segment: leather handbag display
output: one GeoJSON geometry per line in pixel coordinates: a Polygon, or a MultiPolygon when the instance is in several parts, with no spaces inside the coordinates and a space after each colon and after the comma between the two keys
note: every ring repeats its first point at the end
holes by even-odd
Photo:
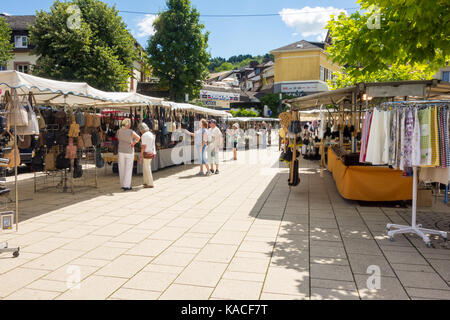
{"type": "Polygon", "coordinates": [[[55,171],[56,169],[56,155],[54,152],[50,152],[45,155],[45,171],[55,171]]]}
{"type": "Polygon", "coordinates": [[[64,152],[63,152],[59,154],[58,155],[56,158],[56,169],[61,170],[65,169],[69,169],[70,167],[70,160],[66,158],[66,156],[64,152]]]}
{"type": "Polygon", "coordinates": [[[80,149],[84,149],[84,141],[82,137],[83,136],[79,136],[77,139],[77,148],[80,149]]]}
{"type": "Polygon", "coordinates": [[[5,93],[5,98],[7,102],[8,106],[8,124],[11,128],[23,126],[28,126],[28,120],[29,122],[28,113],[23,104],[19,100],[16,91],[14,91],[14,95],[12,98],[7,90],[5,93]]]}
{"type": "Polygon", "coordinates": [[[75,113],[75,120],[79,127],[84,127],[86,123],[85,117],[83,112],[82,112],[78,110],[75,113]]]}
{"type": "Polygon", "coordinates": [[[68,136],[74,138],[78,137],[80,133],[80,125],[76,123],[76,117],[74,116],[72,116],[72,119],[69,131],[68,136]]]}
{"type": "Polygon", "coordinates": [[[31,147],[31,136],[29,135],[22,136],[24,137],[18,136],[18,138],[17,145],[19,149],[27,149],[31,147]]]}
{"type": "Polygon", "coordinates": [[[35,172],[43,171],[44,169],[44,154],[42,149],[37,150],[31,161],[32,170],[35,172]]]}
{"type": "Polygon", "coordinates": [[[56,112],[54,116],[55,118],[55,124],[59,124],[57,125],[63,126],[67,125],[67,116],[65,111],[63,110],[59,110],[61,111],[56,112]]]}
{"type": "Polygon", "coordinates": [[[98,128],[101,126],[101,117],[98,115],[93,115],[93,127],[98,128]]]}
{"type": "Polygon", "coordinates": [[[92,114],[88,113],[84,113],[85,121],[85,127],[89,128],[94,127],[94,116],[92,114]]]}
{"type": "Polygon", "coordinates": [[[97,150],[96,155],[96,167],[99,168],[103,168],[105,163],[100,151],[101,150],[97,150]]]}
{"type": "Polygon", "coordinates": [[[74,159],[74,163],[73,176],[74,179],[81,178],[83,174],[82,164],[81,166],[78,159],[74,159]]]}
{"type": "Polygon", "coordinates": [[[20,152],[18,148],[15,144],[14,142],[14,138],[11,133],[7,131],[10,136],[10,141],[8,145],[11,147],[11,151],[3,155],[3,158],[5,158],[10,160],[8,164],[6,164],[0,163],[0,167],[13,168],[15,167],[15,160],[18,167],[21,163],[20,152]]]}
{"type": "Polygon", "coordinates": [[[88,148],[93,146],[91,136],[91,134],[85,133],[86,134],[82,134],[81,136],[83,140],[83,142],[84,148],[88,148]]]}
{"type": "Polygon", "coordinates": [[[68,137],[67,132],[64,131],[60,131],[55,134],[56,145],[66,146],[68,143],[68,137]]]}

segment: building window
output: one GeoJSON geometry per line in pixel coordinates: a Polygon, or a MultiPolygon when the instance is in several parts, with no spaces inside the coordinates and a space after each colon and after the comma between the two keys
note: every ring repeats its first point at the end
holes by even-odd
{"type": "Polygon", "coordinates": [[[4,71],[7,70],[6,67],[6,65],[0,65],[0,71],[4,71]]]}
{"type": "Polygon", "coordinates": [[[443,71],[442,76],[442,80],[448,82],[450,82],[450,71],[443,71]]]}
{"type": "Polygon", "coordinates": [[[15,36],[15,48],[27,48],[28,46],[27,36],[15,36]]]}
{"type": "Polygon", "coordinates": [[[332,78],[332,71],[330,70],[328,70],[328,73],[327,80],[330,80],[331,82],[332,78]]]}
{"type": "Polygon", "coordinates": [[[16,64],[16,68],[15,70],[19,72],[25,73],[29,73],[29,64],[16,64]]]}
{"type": "Polygon", "coordinates": [[[321,66],[320,67],[320,79],[321,81],[325,81],[325,68],[321,66]]]}

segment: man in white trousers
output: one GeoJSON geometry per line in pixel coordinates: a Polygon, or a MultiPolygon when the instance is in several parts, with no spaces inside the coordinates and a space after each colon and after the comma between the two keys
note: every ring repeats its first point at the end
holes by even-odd
{"type": "Polygon", "coordinates": [[[141,138],[141,152],[139,162],[141,164],[143,164],[143,184],[144,188],[153,188],[154,186],[152,174],[151,164],[156,155],[155,138],[154,134],[150,131],[148,127],[145,123],[140,123],[139,129],[142,135],[141,138]]]}

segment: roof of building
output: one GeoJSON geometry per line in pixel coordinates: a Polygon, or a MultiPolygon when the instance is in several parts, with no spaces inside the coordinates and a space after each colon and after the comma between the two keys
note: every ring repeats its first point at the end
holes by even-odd
{"type": "Polygon", "coordinates": [[[319,49],[324,49],[324,43],[322,42],[315,42],[303,40],[296,42],[280,48],[272,50],[271,52],[296,51],[304,50],[319,49]]]}
{"type": "Polygon", "coordinates": [[[35,23],[36,17],[33,15],[4,15],[4,14],[0,17],[4,18],[9,25],[12,30],[27,30],[29,29],[29,25],[33,25],[35,23]]]}

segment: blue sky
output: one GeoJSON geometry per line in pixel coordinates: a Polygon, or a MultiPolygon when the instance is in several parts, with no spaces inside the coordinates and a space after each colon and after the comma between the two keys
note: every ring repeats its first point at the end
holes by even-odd
{"type": "MultiPolygon", "coordinates": [[[[329,15],[344,9],[349,13],[353,13],[358,6],[355,0],[302,1],[294,0],[191,0],[193,5],[203,14],[207,15],[244,14],[262,14],[283,13],[279,16],[263,17],[243,17],[235,18],[201,17],[202,22],[210,33],[209,50],[213,57],[220,56],[227,58],[233,55],[242,54],[262,55],[273,49],[304,39],[316,41],[323,38],[324,33],[323,26],[329,18],[329,15]]],[[[15,15],[35,14],[36,9],[48,11],[54,0],[30,0],[10,1],[2,0],[0,11],[15,15]]],[[[148,36],[152,32],[151,23],[155,16],[150,15],[134,14],[121,12],[121,15],[135,37],[145,48],[148,36]]],[[[107,0],[103,1],[115,6],[122,11],[136,11],[150,13],[156,13],[165,9],[165,0],[107,0]]]]}

